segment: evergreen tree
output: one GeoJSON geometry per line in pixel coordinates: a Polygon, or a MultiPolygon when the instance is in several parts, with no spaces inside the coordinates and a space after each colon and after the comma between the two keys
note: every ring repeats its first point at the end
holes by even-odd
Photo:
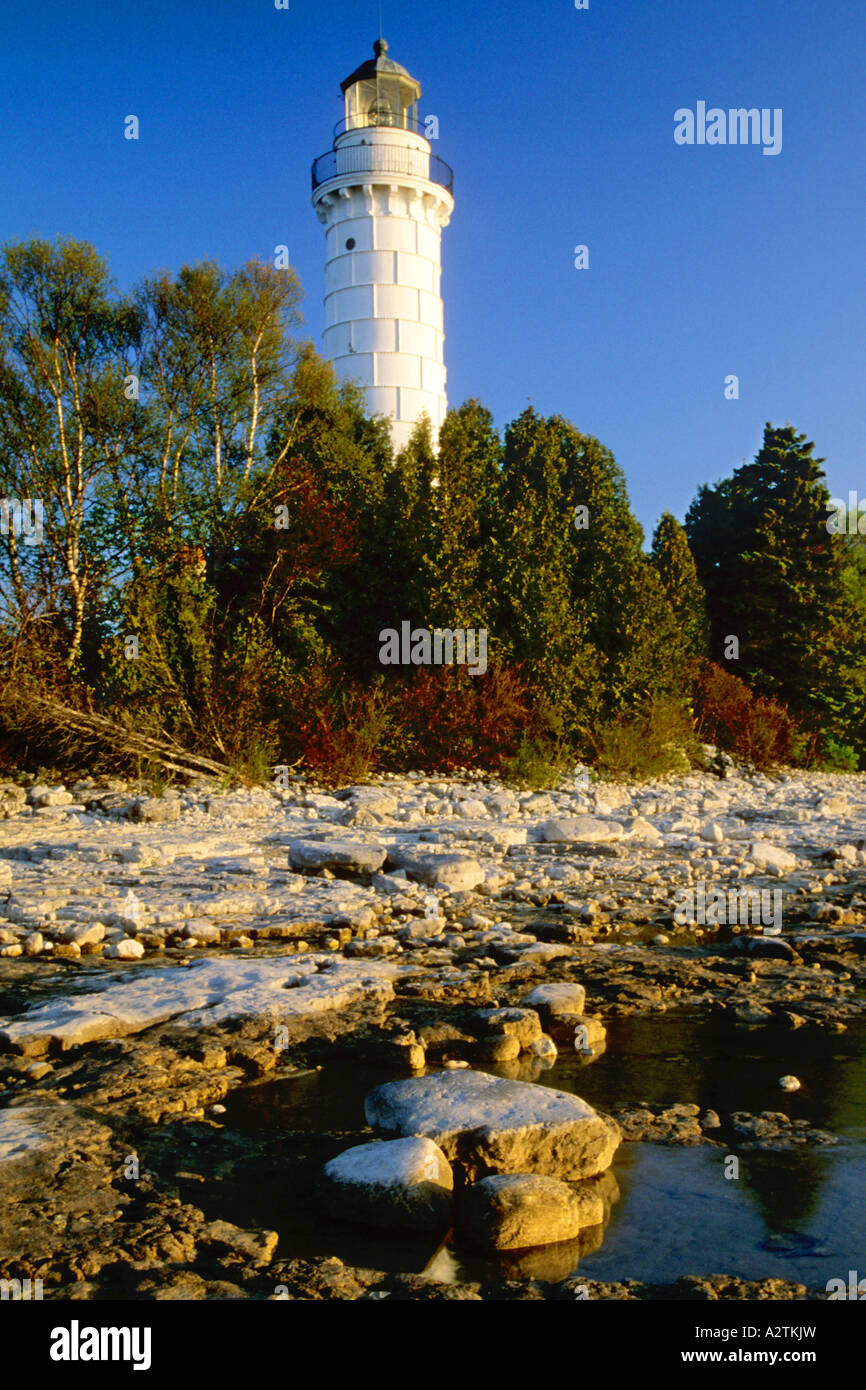
{"type": "Polygon", "coordinates": [[[675,615],[685,648],[690,656],[702,656],[706,654],[709,637],[709,623],[704,592],[698,578],[694,559],[684,529],[670,512],[663,512],[654,534],[651,552],[651,562],[660,580],[675,615]]]}
{"type": "Polygon", "coordinates": [[[775,427],[768,423],[759,455],[715,488],[702,488],[687,515],[686,529],[702,582],[707,592],[712,623],[711,652],[718,659],[729,635],[739,638],[739,661],[735,672],[758,692],[779,700],[815,728],[839,732],[850,718],[857,696],[852,678],[850,645],[842,580],[844,549],[842,541],[827,531],[829,497],[820,460],[813,457],[814,445],[790,426],[775,427]]]}
{"type": "Polygon", "coordinates": [[[684,650],[679,643],[673,614],[662,586],[642,552],[643,533],[629,506],[624,478],[610,451],[559,416],[545,421],[529,408],[507,430],[493,541],[493,573],[498,602],[497,630],[515,661],[527,664],[540,695],[561,715],[565,728],[586,745],[593,723],[614,713],[637,706],[656,694],[673,694],[682,689],[685,676],[684,650]]]}

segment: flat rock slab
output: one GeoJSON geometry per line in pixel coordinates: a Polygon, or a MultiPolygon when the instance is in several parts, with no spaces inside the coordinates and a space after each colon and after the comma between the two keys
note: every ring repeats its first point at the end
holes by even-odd
{"type": "Polygon", "coordinates": [[[384,1084],[371,1092],[365,1102],[365,1117],[376,1132],[385,1135],[422,1135],[435,1141],[452,1163],[457,1162],[469,1176],[483,1176],[493,1173],[536,1173],[574,1181],[596,1175],[608,1168],[621,1137],[618,1126],[578,1097],[548,1087],[494,1077],[484,1073],[468,1070],[436,1073],[424,1077],[384,1084]]]}
{"type": "Polygon", "coordinates": [[[450,1224],[453,1181],[451,1166],[441,1149],[428,1138],[413,1137],[358,1145],[343,1152],[324,1166],[317,1187],[318,1202],[330,1215],[361,1224],[433,1234],[442,1231],[450,1224]]]}
{"type": "Polygon", "coordinates": [[[292,868],[300,870],[339,869],[346,871],[367,874],[377,873],[385,862],[386,854],[384,847],[345,840],[332,840],[294,839],[289,844],[289,860],[292,868]]]}
{"type": "Polygon", "coordinates": [[[46,1146],[51,1140],[43,1119],[43,1108],[36,1105],[12,1107],[0,1111],[0,1162],[18,1159],[30,1155],[46,1146]]]}
{"type": "Polygon", "coordinates": [[[474,1246],[485,1251],[524,1249],[576,1239],[583,1228],[602,1224],[605,1216],[605,1204],[601,1193],[593,1182],[572,1186],[555,1178],[533,1174],[502,1174],[488,1177],[474,1184],[464,1195],[460,1204],[459,1229],[474,1246]]]}
{"type": "Polygon", "coordinates": [[[393,995],[394,966],[378,962],[357,963],[323,955],[308,955],[301,960],[223,959],[197,961],[190,966],[137,971],[134,975],[107,981],[101,989],[45,1002],[12,1019],[0,1019],[0,1039],[15,1052],[36,1056],[53,1044],[63,1050],[103,1038],[127,1036],[174,1019],[189,1027],[220,1023],[230,1018],[263,1017],[277,1024],[373,1001],[384,1005],[393,995]]]}
{"type": "Polygon", "coordinates": [[[539,828],[541,839],[546,843],[579,843],[590,844],[607,842],[622,839],[624,832],[623,824],[586,815],[573,817],[556,817],[542,822],[539,828]]]}
{"type": "Polygon", "coordinates": [[[388,852],[389,866],[404,869],[409,878],[430,886],[442,883],[454,892],[470,891],[478,886],[484,879],[484,872],[477,859],[470,856],[446,853],[442,854],[419,852],[415,850],[392,847],[388,852]]]}

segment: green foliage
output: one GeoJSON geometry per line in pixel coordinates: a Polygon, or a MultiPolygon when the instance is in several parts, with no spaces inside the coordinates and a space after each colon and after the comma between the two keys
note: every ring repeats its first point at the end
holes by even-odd
{"type": "Polygon", "coordinates": [[[512,757],[504,759],[501,766],[501,775],[504,781],[521,789],[541,790],[557,788],[566,776],[573,770],[575,761],[573,754],[567,747],[546,737],[537,735],[527,736],[522,738],[516,754],[512,757]]]}
{"type": "Polygon", "coordinates": [[[821,770],[826,772],[855,773],[860,769],[860,758],[854,748],[846,744],[829,737],[826,741],[820,763],[821,770]]]}
{"type": "MultiPolygon", "coordinates": [[[[119,295],[99,254],[85,242],[11,244],[0,261],[0,494],[44,499],[45,545],[24,547],[11,531],[0,539],[0,676],[7,689],[37,688],[227,763],[232,780],[269,781],[274,763],[296,763],[333,782],[357,779],[380,767],[491,767],[523,786],[549,785],[593,750],[606,772],[640,777],[687,766],[695,751],[687,703],[693,684],[702,735],[764,767],[790,757],[846,766],[866,756],[866,550],[863,537],[829,536],[823,472],[804,436],[768,425],[757,460],[697,496],[684,528],[667,512],[660,517],[649,556],[612,452],[564,418],[525,410],[498,435],[489,411],[474,398],[446,414],[436,448],[424,418],[395,460],[387,421],[367,417],[361,388],[338,380],[309,344],[294,340],[301,290],[295,274],[254,261],[231,272],[208,262],[153,276],[128,295],[119,295]],[[488,670],[473,677],[462,667],[395,670],[379,664],[380,632],[408,621],[413,627],[487,630],[488,670]],[[731,633],[740,638],[742,681],[700,661],[731,633]]],[[[0,724],[3,758],[19,746],[45,757],[45,737],[7,713],[0,724]]],[[[156,766],[139,774],[159,788],[156,766]]]]}
{"type": "Polygon", "coordinates": [[[738,672],[756,692],[784,704],[810,728],[840,735],[862,716],[864,692],[861,657],[866,629],[861,613],[858,621],[844,583],[845,550],[843,538],[827,534],[828,495],[820,460],[812,456],[814,445],[788,425],[776,428],[767,423],[762,447],[753,463],[745,464],[717,486],[701,489],[687,516],[686,527],[700,579],[706,590],[712,625],[711,650],[720,659],[726,635],[740,638],[738,672]]]}
{"type": "Polygon", "coordinates": [[[621,716],[598,727],[593,739],[597,765],[601,773],[609,777],[642,780],[678,773],[686,773],[700,761],[700,747],[694,732],[693,720],[685,705],[677,700],[652,700],[643,711],[631,716],[621,716]]]}
{"type": "Polygon", "coordinates": [[[709,639],[709,623],[704,592],[698,579],[694,558],[691,552],[685,530],[669,512],[663,512],[654,534],[651,553],[651,561],[660,579],[676,620],[688,656],[705,656],[709,639]]]}

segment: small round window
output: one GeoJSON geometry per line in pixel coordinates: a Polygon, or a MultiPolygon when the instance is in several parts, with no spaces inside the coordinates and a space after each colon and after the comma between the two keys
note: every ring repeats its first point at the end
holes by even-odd
{"type": "Polygon", "coordinates": [[[351,251],[351,250],[355,249],[356,243],[355,238],[349,238],[346,242],[346,249],[351,251]]]}

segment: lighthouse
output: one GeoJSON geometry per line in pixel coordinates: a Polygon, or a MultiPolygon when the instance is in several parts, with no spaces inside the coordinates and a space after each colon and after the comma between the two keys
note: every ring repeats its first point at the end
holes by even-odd
{"type": "Polygon", "coordinates": [[[453,210],[453,172],[432,150],[418,115],[421,85],[388,55],[388,44],[381,37],[374,45],[374,55],[340,84],[346,109],[334,132],[332,148],[312,163],[313,206],[326,229],[324,351],[340,378],[357,380],[365,388],[368,412],[389,418],[395,450],[406,444],[420,415],[428,414],[435,444],[447,408],[443,310],[441,291],[441,235],[453,210]]]}

